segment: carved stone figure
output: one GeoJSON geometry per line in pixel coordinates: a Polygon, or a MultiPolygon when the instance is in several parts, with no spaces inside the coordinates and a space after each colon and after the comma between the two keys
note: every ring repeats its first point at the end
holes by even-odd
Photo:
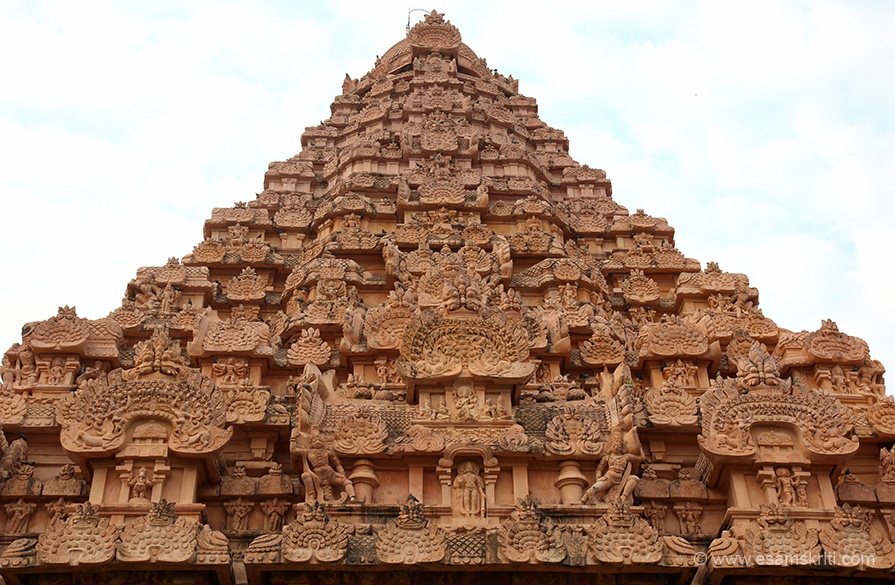
{"type": "Polygon", "coordinates": [[[465,461],[458,466],[457,475],[453,483],[454,503],[460,515],[467,517],[484,517],[486,513],[484,483],[480,475],[478,466],[473,461],[465,461]]]}
{"type": "Polygon", "coordinates": [[[346,499],[350,502],[354,502],[356,498],[353,482],[347,477],[338,457],[331,449],[327,448],[322,436],[318,431],[314,431],[310,434],[307,447],[300,445],[301,436],[293,430],[293,435],[290,448],[293,458],[293,467],[296,461],[301,461],[302,478],[305,488],[306,502],[316,502],[323,503],[337,501],[335,490],[339,488],[343,491],[342,501],[346,499]]]}
{"type": "MultiPolygon", "coordinates": [[[[594,483],[587,490],[581,500],[582,505],[597,501],[605,502],[614,500],[620,497],[626,500],[632,500],[632,495],[639,479],[633,472],[633,464],[642,460],[642,456],[639,452],[632,453],[625,440],[625,432],[621,427],[617,427],[612,430],[606,444],[606,452],[597,469],[597,477],[594,483]]],[[[632,428],[628,433],[637,433],[632,428]]]]}

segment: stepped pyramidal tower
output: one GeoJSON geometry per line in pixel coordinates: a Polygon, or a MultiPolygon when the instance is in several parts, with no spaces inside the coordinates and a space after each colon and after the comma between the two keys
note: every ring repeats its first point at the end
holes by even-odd
{"type": "Polygon", "coordinates": [[[518,93],[518,81],[491,71],[440,13],[432,12],[358,79],[346,76],[328,121],[304,131],[299,155],[270,165],[256,199],[213,210],[198,245],[181,259],[138,269],[120,306],[103,319],[87,320],[67,306],[45,321],[24,325],[22,339],[3,355],[0,400],[0,575],[9,584],[201,583],[334,585],[523,583],[532,578],[554,584],[768,583],[777,576],[848,583],[853,576],[891,578],[895,561],[895,403],[886,398],[882,364],[871,359],[866,343],[825,320],[816,331],[789,332],[758,308],[758,293],[745,276],[683,256],[666,220],[617,204],[605,172],[572,161],[566,136],[539,119],[535,100],[518,93]]]}

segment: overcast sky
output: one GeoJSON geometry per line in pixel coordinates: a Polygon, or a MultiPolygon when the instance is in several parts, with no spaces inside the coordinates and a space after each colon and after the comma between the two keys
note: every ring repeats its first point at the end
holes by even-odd
{"type": "MultiPolygon", "coordinates": [[[[872,355],[895,370],[895,315],[889,303],[895,286],[895,264],[891,256],[895,197],[895,2],[634,2],[444,2],[435,7],[460,29],[465,42],[494,69],[520,79],[520,92],[537,99],[543,121],[566,132],[576,161],[607,170],[618,203],[670,220],[681,252],[704,263],[717,260],[725,271],[746,273],[760,292],[760,307],[783,328],[815,330],[824,318],[833,318],[843,331],[869,341],[872,355]]],[[[115,308],[137,268],[188,254],[199,240],[212,207],[250,200],[261,190],[267,163],[299,153],[302,130],[324,119],[346,73],[358,78],[406,32],[407,2],[346,2],[319,9],[300,2],[4,2],[0,6],[0,53],[3,57],[0,97],[0,257],[4,262],[0,292],[0,347],[19,341],[21,324],[54,316],[58,305],[76,305],[80,316],[99,319],[115,308]]]]}

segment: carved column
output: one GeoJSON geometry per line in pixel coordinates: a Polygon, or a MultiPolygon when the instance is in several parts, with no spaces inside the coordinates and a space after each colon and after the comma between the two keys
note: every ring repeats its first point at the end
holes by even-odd
{"type": "Polygon", "coordinates": [[[354,464],[351,472],[349,478],[354,484],[357,500],[368,504],[373,502],[373,491],[380,483],[372,462],[366,459],[358,459],[354,464]]]}
{"type": "Polygon", "coordinates": [[[561,500],[564,505],[569,505],[579,503],[584,494],[584,491],[588,483],[587,479],[580,470],[580,465],[578,461],[564,461],[559,464],[560,470],[557,478],[554,483],[555,487],[560,491],[561,500]]]}

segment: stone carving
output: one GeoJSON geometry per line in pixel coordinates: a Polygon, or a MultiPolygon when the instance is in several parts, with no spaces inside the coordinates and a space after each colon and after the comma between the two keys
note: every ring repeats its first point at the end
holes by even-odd
{"type": "Polygon", "coordinates": [[[617,426],[613,428],[606,443],[603,457],[597,468],[595,482],[590,486],[581,499],[581,504],[587,504],[595,501],[610,502],[620,498],[630,502],[639,479],[635,474],[633,466],[644,459],[642,450],[636,429],[631,426],[631,415],[627,415],[627,423],[623,426],[617,426]]]}
{"type": "Polygon", "coordinates": [[[82,496],[87,495],[87,483],[82,479],[75,477],[75,469],[72,465],[66,464],[59,469],[59,473],[55,477],[44,482],[42,495],[49,496],[82,496]]]}
{"type": "Polygon", "coordinates": [[[377,558],[381,562],[389,564],[404,564],[408,565],[439,562],[445,557],[446,534],[443,529],[432,523],[423,516],[422,504],[411,495],[406,502],[400,505],[400,515],[377,531],[375,545],[377,558]]]}
{"type": "Polygon", "coordinates": [[[39,323],[32,332],[30,342],[32,349],[36,351],[76,351],[83,350],[88,338],[89,332],[87,325],[87,320],[77,317],[75,308],[66,306],[59,308],[56,316],[39,323]]]}
{"type": "Polygon", "coordinates": [[[485,517],[486,511],[486,502],[484,482],[481,478],[478,465],[471,461],[465,461],[458,466],[457,473],[452,486],[454,507],[461,516],[469,518],[478,517],[485,517]]]}
{"type": "Polygon", "coordinates": [[[842,405],[836,399],[800,385],[792,385],[791,393],[751,391],[746,395],[730,379],[722,382],[715,381],[710,389],[700,398],[700,408],[702,415],[702,434],[699,441],[704,451],[714,455],[751,455],[757,451],[748,432],[752,425],[763,422],[791,424],[800,429],[807,452],[816,454],[845,455],[852,453],[858,448],[858,438],[848,436],[849,429],[848,418],[842,405]]]}
{"type": "Polygon", "coordinates": [[[232,429],[224,429],[227,409],[223,395],[210,379],[189,368],[179,349],[179,344],[169,338],[167,332],[157,330],[149,341],[138,343],[135,359],[135,367],[128,370],[114,370],[106,376],[87,381],[75,392],[60,402],[58,413],[62,428],[60,439],[64,448],[71,452],[97,454],[115,452],[124,445],[127,429],[132,424],[149,417],[162,421],[167,434],[166,440],[169,448],[180,453],[211,453],[223,447],[232,435],[232,429]]]}
{"type": "Polygon", "coordinates": [[[225,293],[229,301],[261,301],[265,296],[267,288],[267,281],[259,276],[254,269],[250,267],[246,267],[239,275],[233,277],[226,286],[225,293]]]}
{"type": "Polygon", "coordinates": [[[174,505],[163,498],[158,502],[152,503],[148,514],[127,525],[121,533],[116,553],[117,559],[123,562],[160,562],[183,563],[191,562],[195,559],[198,527],[195,522],[184,517],[179,517],[173,512],[174,505]]]}
{"type": "Polygon", "coordinates": [[[865,511],[859,506],[852,506],[847,503],[840,507],[836,506],[834,519],[819,533],[824,550],[835,565],[850,567],[863,566],[874,569],[891,569],[895,564],[895,549],[889,540],[884,537],[879,530],[871,525],[872,511],[865,511]]]}
{"type": "Polygon", "coordinates": [[[285,560],[292,562],[323,562],[327,563],[338,562],[344,558],[348,544],[348,537],[349,531],[336,520],[326,514],[324,505],[314,502],[306,505],[307,511],[299,515],[295,521],[283,527],[282,553],[285,560]]]}
{"type": "Polygon", "coordinates": [[[289,502],[280,500],[276,498],[261,503],[261,509],[265,516],[264,524],[263,528],[265,532],[278,532],[283,528],[284,520],[286,513],[290,507],[289,502]]]}
{"type": "Polygon", "coordinates": [[[644,397],[644,402],[649,412],[650,421],[655,425],[667,425],[672,426],[695,425],[698,419],[698,408],[696,400],[686,391],[678,387],[667,384],[659,388],[653,388],[647,391],[644,397]]]}
{"type": "Polygon", "coordinates": [[[507,562],[522,563],[560,563],[567,555],[562,532],[547,515],[540,510],[538,502],[529,496],[519,501],[510,516],[502,523],[498,532],[498,555],[507,562]]]}
{"type": "Polygon", "coordinates": [[[211,371],[217,382],[218,386],[237,386],[244,380],[248,379],[249,371],[249,365],[247,361],[243,359],[230,357],[223,361],[212,364],[211,371]]]}
{"type": "Polygon", "coordinates": [[[28,524],[31,516],[38,504],[32,502],[27,502],[21,498],[19,500],[5,504],[4,509],[6,513],[7,519],[5,530],[5,534],[15,535],[27,532],[28,524]]]}
{"type": "Polygon", "coordinates": [[[807,528],[804,521],[791,519],[781,506],[761,506],[761,514],[758,519],[744,526],[734,528],[734,534],[740,540],[746,554],[752,556],[752,562],[758,565],[772,565],[780,563],[777,559],[784,558],[790,559],[790,564],[796,565],[801,564],[812,565],[816,563],[821,551],[821,545],[818,539],[818,529],[807,528]]]}
{"type": "Polygon", "coordinates": [[[589,529],[589,544],[588,553],[596,561],[602,563],[630,564],[634,563],[641,564],[656,563],[663,558],[663,543],[659,539],[658,531],[644,520],[633,515],[627,502],[620,499],[610,502],[609,510],[589,529]]]}
{"type": "Polygon", "coordinates": [[[385,441],[388,435],[387,429],[378,414],[372,410],[362,410],[346,415],[336,428],[334,436],[334,446],[337,451],[348,454],[373,454],[380,453],[386,449],[385,441]]]}
{"type": "Polygon", "coordinates": [[[354,502],[356,498],[353,483],[347,477],[340,461],[335,452],[327,447],[319,430],[313,430],[308,437],[304,437],[294,428],[292,435],[290,450],[293,461],[293,467],[297,470],[302,470],[302,480],[305,485],[306,503],[350,502],[354,502]],[[341,490],[340,498],[336,496],[336,490],[341,490]]]}
{"type": "Polygon", "coordinates": [[[138,270],[119,306],[106,319],[84,320],[69,306],[43,322],[27,323],[0,363],[1,582],[53,585],[84,568],[80,581],[166,580],[369,585],[386,574],[363,567],[392,567],[388,579],[419,581],[427,564],[438,563],[445,584],[475,565],[498,580],[526,572],[528,580],[622,581],[626,577],[679,582],[785,578],[821,568],[830,580],[888,577],[895,564],[889,537],[895,535],[895,401],[886,395],[883,365],[871,358],[866,344],[825,320],[818,331],[788,331],[764,315],[748,278],[685,258],[667,221],[620,205],[605,172],[573,161],[568,137],[538,118],[538,104],[471,50],[441,14],[432,12],[358,78],[347,77],[325,120],[304,130],[299,155],[271,164],[256,199],[214,209],[192,254],[138,270]],[[199,523],[203,517],[235,539],[232,560],[227,536],[199,523]],[[415,493],[397,515],[392,503],[415,493]]]}
{"type": "Polygon", "coordinates": [[[38,537],[37,552],[38,559],[44,564],[73,566],[84,565],[97,565],[109,562],[115,557],[119,527],[112,525],[107,518],[100,519],[97,515],[97,509],[89,503],[75,505],[75,512],[65,521],[56,523],[38,537]]]}
{"type": "Polygon", "coordinates": [[[602,434],[597,422],[579,409],[569,408],[564,414],[554,417],[547,426],[545,448],[551,454],[569,455],[576,454],[598,455],[603,451],[602,434]]]}
{"type": "Polygon", "coordinates": [[[227,514],[226,526],[228,531],[235,533],[245,532],[249,529],[248,516],[255,507],[255,503],[238,497],[236,500],[225,502],[223,506],[227,514]]]}
{"type": "Polygon", "coordinates": [[[300,336],[290,348],[288,352],[288,358],[291,365],[301,366],[311,363],[319,366],[329,363],[331,353],[331,349],[328,343],[321,338],[319,329],[310,328],[302,331],[300,336]]]}

